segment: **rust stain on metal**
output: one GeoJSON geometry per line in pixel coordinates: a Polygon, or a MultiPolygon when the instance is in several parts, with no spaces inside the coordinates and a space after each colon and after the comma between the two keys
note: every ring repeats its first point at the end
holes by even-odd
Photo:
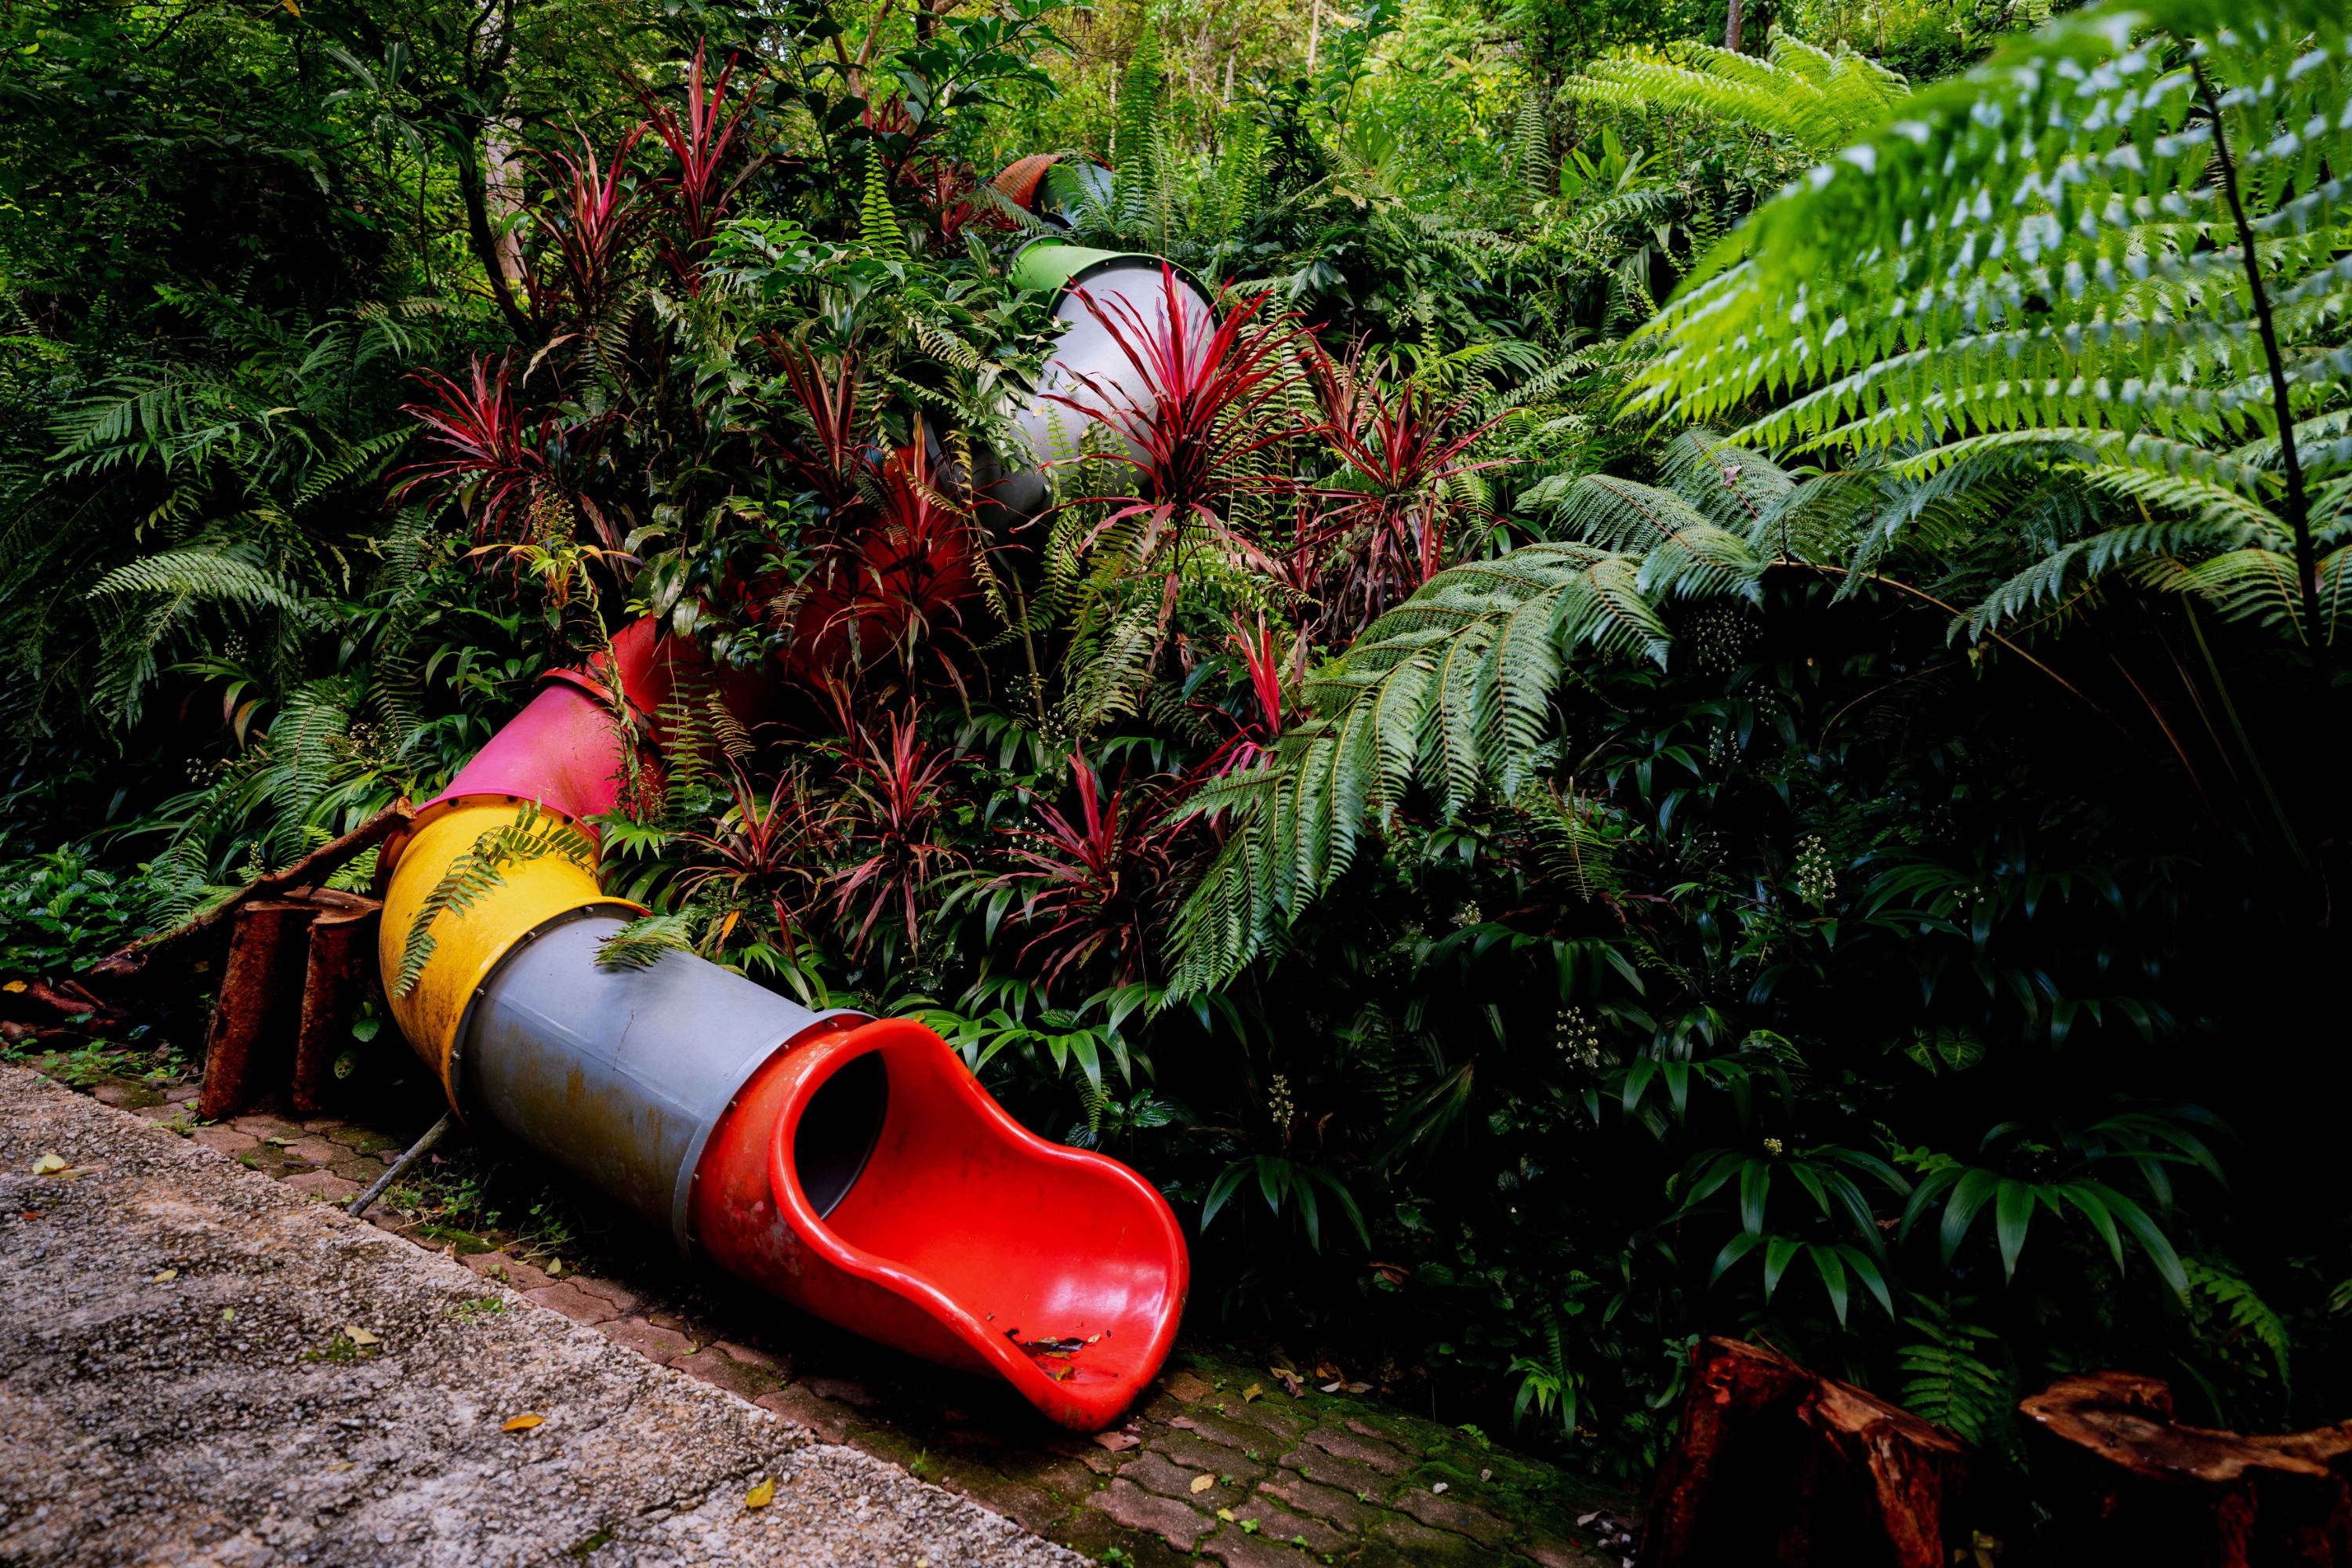
{"type": "Polygon", "coordinates": [[[311,923],[292,1070],[291,1100],[298,1114],[316,1114],[322,1109],[334,1059],[350,1045],[352,1020],[376,974],[374,960],[381,900],[323,890],[313,897],[331,905],[311,923]]]}
{"type": "Polygon", "coordinates": [[[286,1063],[299,1020],[300,983],[307,965],[306,932],[320,909],[309,901],[262,899],[243,904],[236,911],[221,989],[212,1016],[198,1115],[211,1121],[241,1112],[262,1089],[272,1070],[286,1063]]]}

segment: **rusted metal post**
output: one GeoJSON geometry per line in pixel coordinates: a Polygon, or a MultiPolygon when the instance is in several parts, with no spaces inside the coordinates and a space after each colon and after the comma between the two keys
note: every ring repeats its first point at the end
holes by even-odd
{"type": "Polygon", "coordinates": [[[290,1089],[291,1106],[298,1114],[313,1115],[322,1110],[334,1060],[350,1043],[350,1026],[362,997],[373,981],[376,936],[382,908],[381,900],[323,890],[312,898],[328,906],[310,925],[290,1089]]]}
{"type": "Polygon", "coordinates": [[[211,1121],[241,1112],[268,1083],[271,1068],[285,1062],[300,1016],[300,985],[308,962],[305,934],[320,909],[308,901],[265,900],[247,903],[237,911],[220,992],[212,1016],[197,1114],[211,1121]]]}

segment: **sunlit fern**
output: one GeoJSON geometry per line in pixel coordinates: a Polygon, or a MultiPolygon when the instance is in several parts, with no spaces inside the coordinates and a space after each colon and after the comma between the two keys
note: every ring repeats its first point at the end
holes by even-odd
{"type": "Polygon", "coordinates": [[[1909,89],[1904,78],[1842,44],[1825,50],[1775,31],[1766,58],[1704,45],[1680,44],[1670,56],[1610,55],[1563,79],[1559,89],[1563,96],[1632,109],[1677,110],[1790,138],[1815,153],[1832,153],[1877,127],[1904,102],[1909,89]]]}
{"type": "Polygon", "coordinates": [[[578,828],[561,817],[543,814],[536,804],[525,804],[511,821],[480,834],[469,848],[455,859],[422,901],[404,936],[402,958],[391,989],[396,997],[411,994],[438,945],[434,927],[443,916],[461,917],[504,883],[508,870],[542,858],[560,858],[585,870],[594,869],[595,847],[578,828]]]}
{"type": "Polygon", "coordinates": [[[2008,45],[1988,68],[1916,96],[1898,121],[1822,166],[1719,246],[1707,276],[1668,305],[1642,336],[1659,351],[1636,372],[1634,406],[1693,422],[1767,406],[1733,437],[1753,447],[1898,455],[1901,477],[1921,480],[2001,462],[2061,469],[2107,507],[2114,531],[2056,540],[2039,571],[1988,601],[1984,626],[2053,598],[2067,582],[2125,567],[2144,585],[2199,595],[2222,612],[2308,640],[2331,637],[2352,583],[2352,448],[2342,420],[2352,352],[2337,341],[2352,302],[2352,260],[2341,257],[2352,146],[2352,91],[2342,14],[2287,5],[2248,15],[2192,0],[2145,11],[2095,7],[2008,45]],[[2252,235],[2282,354],[2267,353],[2231,195],[2252,235]],[[2281,451],[2273,370],[2283,379],[2302,476],[2295,483],[2281,451]],[[2181,38],[2134,42],[2151,20],[2181,38]]]}

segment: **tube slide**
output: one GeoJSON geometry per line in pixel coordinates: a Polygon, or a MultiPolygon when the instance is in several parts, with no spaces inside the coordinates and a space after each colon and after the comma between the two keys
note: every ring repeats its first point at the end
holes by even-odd
{"type": "Polygon", "coordinates": [[[593,869],[551,853],[513,863],[467,908],[435,917],[433,952],[404,995],[396,985],[412,922],[456,863],[536,809],[593,833],[585,818],[614,805],[624,758],[605,682],[616,680],[634,715],[657,712],[677,658],[646,621],[615,639],[616,668],[557,674],[384,851],[386,898],[380,955],[394,1018],[463,1117],[487,1119],[721,1266],[826,1321],[942,1365],[1003,1377],[1056,1423],[1088,1432],[1113,1423],[1157,1373],[1173,1342],[1190,1277],[1183,1237],[1167,1204],[1142,1177],[1111,1159],[1042,1141],[1006,1115],[943,1040],[919,1023],[807,1010],[701,958],[676,952],[640,971],[599,969],[599,942],[640,910],[601,893],[593,869]]]}
{"type": "MultiPolygon", "coordinates": [[[[649,728],[694,647],[663,640],[650,620],[629,626],[589,669],[558,672],[381,854],[378,879],[385,899],[379,954],[394,1019],[462,1116],[487,1119],[726,1268],[828,1321],[945,1366],[1003,1377],[1055,1422],[1087,1432],[1111,1425],[1156,1374],[1172,1343],[1189,1286],[1186,1244],[1169,1205],[1144,1179],[1116,1161],[1038,1139],[1005,1114],[944,1041],[918,1022],[809,1011],[721,967],[680,952],[633,972],[598,968],[599,943],[642,910],[602,893],[594,868],[562,853],[525,853],[484,872],[504,837],[568,822],[593,842],[593,817],[615,806],[625,762],[622,724],[649,728]],[[473,897],[433,917],[431,952],[406,990],[398,984],[415,919],[456,871],[473,897]]],[[[1060,291],[1055,313],[1071,325],[1045,367],[1044,390],[1077,394],[1078,374],[1134,396],[1134,367],[1074,289],[1163,324],[1170,300],[1160,259],[1037,241],[1015,258],[1015,282],[1060,291]]],[[[1033,468],[992,481],[992,503],[1032,517],[1047,499],[1039,467],[1062,455],[1066,436],[1044,401],[1020,417],[1033,468]]],[[[1178,308],[1209,318],[1208,294],[1182,274],[1178,308]]],[[[1023,171],[1026,203],[1054,170],[1050,160],[1023,171]]],[[[759,693],[730,689],[719,684],[732,707],[752,708],[759,693]]]]}

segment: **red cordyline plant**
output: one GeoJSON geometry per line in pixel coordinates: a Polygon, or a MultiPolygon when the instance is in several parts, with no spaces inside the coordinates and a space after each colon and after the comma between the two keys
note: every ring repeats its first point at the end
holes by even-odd
{"type": "Polygon", "coordinates": [[[849,944],[853,952],[866,949],[884,914],[894,911],[902,916],[909,951],[919,948],[921,912],[940,876],[963,862],[961,854],[939,839],[946,778],[961,754],[952,748],[928,745],[919,737],[919,703],[887,720],[879,731],[855,714],[846,688],[834,689],[843,739],[834,748],[845,769],[845,787],[833,818],[847,860],[830,878],[836,921],[863,913],[849,944]]]}
{"type": "Polygon", "coordinates": [[[799,438],[780,447],[789,466],[830,508],[838,510],[857,495],[856,477],[864,444],[857,432],[859,384],[856,357],[847,353],[835,354],[828,362],[772,332],[763,341],[805,426],[799,438]]]}
{"type": "Polygon", "coordinates": [[[494,374],[488,356],[473,356],[467,382],[462,384],[427,370],[412,377],[433,395],[434,402],[404,404],[402,411],[425,426],[427,441],[444,451],[442,456],[407,466],[392,497],[396,502],[422,486],[439,485],[469,513],[478,539],[503,536],[517,519],[527,520],[554,486],[546,451],[554,427],[551,416],[541,415],[535,428],[528,428],[510,388],[511,353],[499,356],[494,374]]]}
{"type": "Polygon", "coordinates": [[[641,97],[649,126],[671,153],[677,166],[675,174],[656,183],[655,191],[677,220],[678,237],[664,241],[664,258],[689,292],[699,292],[701,266],[732,195],[765,160],[765,153],[754,153],[730,174],[727,163],[755,106],[748,90],[730,107],[727,96],[736,70],[731,58],[706,88],[706,42],[699,42],[688,73],[683,116],[648,94],[641,97]]]}
{"type": "Polygon", "coordinates": [[[551,277],[535,264],[527,274],[534,314],[543,320],[559,317],[573,331],[592,333],[620,290],[622,259],[640,224],[641,213],[623,181],[630,156],[646,132],[642,125],[625,134],[606,165],[583,139],[578,160],[560,152],[549,153],[548,183],[554,198],[543,220],[552,237],[556,265],[551,277]]]}
{"type": "Polygon", "coordinates": [[[1254,626],[1234,615],[1226,644],[1244,663],[1258,709],[1257,717],[1242,721],[1235,733],[1192,773],[1193,777],[1223,777],[1231,773],[1245,770],[1271,758],[1286,723],[1282,675],[1285,655],[1260,613],[1254,626]]]}
{"type": "Polygon", "coordinates": [[[1315,574],[1334,583],[1325,604],[1326,628],[1339,641],[1414,592],[1444,567],[1462,504],[1456,493],[1469,476],[1503,460],[1469,461],[1468,454],[1496,421],[1459,427],[1469,396],[1445,402],[1418,375],[1390,386],[1366,369],[1360,342],[1344,363],[1335,362],[1310,340],[1306,355],[1307,370],[1325,416],[1318,429],[1345,467],[1344,476],[1315,492],[1332,505],[1303,531],[1299,547],[1315,574]]]}
{"type": "Polygon", "coordinates": [[[1130,984],[1146,978],[1152,929],[1161,913],[1181,825],[1171,821],[1165,795],[1149,792],[1131,805],[1121,788],[1104,795],[1098,774],[1080,751],[1071,756],[1080,810],[1076,822],[1040,801],[1034,827],[1009,830],[1018,868],[997,878],[990,886],[1032,888],[1020,910],[1024,926],[1039,929],[1020,952],[1022,963],[1041,947],[1046,950],[1039,987],[1048,989],[1066,971],[1106,959],[1116,984],[1130,984]]]}
{"type": "Polygon", "coordinates": [[[805,774],[795,769],[779,775],[763,799],[740,767],[730,767],[731,805],[706,832],[682,834],[679,840],[708,856],[712,863],[689,869],[681,879],[678,891],[687,901],[708,898],[732,910],[755,909],[764,903],[781,933],[791,940],[817,899],[824,875],[824,866],[837,848],[834,823],[812,799],[805,774]]]}
{"type": "MultiPolygon", "coordinates": [[[[794,626],[793,666],[827,681],[894,655],[898,667],[911,677],[920,651],[961,619],[961,605],[976,588],[972,563],[975,536],[970,506],[950,490],[951,481],[937,471],[919,429],[913,443],[884,452],[877,462],[871,447],[856,451],[856,499],[834,512],[832,537],[824,543],[818,566],[779,594],[771,611],[794,626]]],[[[948,679],[961,687],[961,672],[951,659],[940,661],[948,679]]]]}
{"type": "Polygon", "coordinates": [[[1130,469],[1134,487],[1129,494],[1082,499],[1110,507],[1093,537],[1132,520],[1142,524],[1135,552],[1140,561],[1166,560],[1162,627],[1176,605],[1185,531],[1196,525],[1249,565],[1270,575],[1276,569],[1255,545],[1228,526],[1229,509],[1236,496],[1268,483],[1247,473],[1245,458],[1294,433],[1279,409],[1293,375],[1286,354],[1303,335],[1286,320],[1270,324],[1257,320],[1271,290],[1239,299],[1223,295],[1206,318],[1170,265],[1161,264],[1162,310],[1148,313],[1121,299],[1098,300],[1082,286],[1076,296],[1112,338],[1134,372],[1134,381],[1073,373],[1086,395],[1046,395],[1120,438],[1104,457],[1130,469]]]}

